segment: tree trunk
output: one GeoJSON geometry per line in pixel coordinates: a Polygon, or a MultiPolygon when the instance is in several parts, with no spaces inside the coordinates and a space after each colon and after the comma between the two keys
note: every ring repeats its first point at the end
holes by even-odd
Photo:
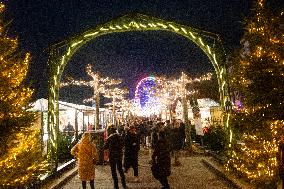
{"type": "Polygon", "coordinates": [[[96,114],[95,125],[95,129],[96,131],[99,127],[99,115],[100,101],[100,96],[98,93],[96,96],[95,102],[96,100],[96,114]]]}
{"type": "Polygon", "coordinates": [[[183,115],[186,131],[186,139],[187,147],[190,152],[192,151],[192,146],[191,131],[191,126],[189,122],[188,113],[188,106],[186,97],[183,97],[182,100],[183,111],[183,115]]]}
{"type": "Polygon", "coordinates": [[[116,118],[115,110],[116,112],[115,107],[115,98],[113,98],[113,106],[112,110],[113,116],[113,123],[117,129],[116,118]]]}

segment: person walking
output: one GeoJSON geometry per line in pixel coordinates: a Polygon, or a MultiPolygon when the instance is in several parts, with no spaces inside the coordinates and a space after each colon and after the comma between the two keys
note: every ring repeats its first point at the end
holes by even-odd
{"type": "Polygon", "coordinates": [[[152,127],[151,136],[150,149],[149,147],[150,162],[148,163],[152,164],[152,155],[155,147],[158,141],[158,137],[159,139],[158,135],[160,128],[161,130],[160,125],[162,124],[158,123],[156,125],[152,127]]]}
{"type": "Polygon", "coordinates": [[[108,133],[109,135],[106,141],[104,148],[109,150],[109,162],[111,169],[112,178],[114,183],[114,189],[119,189],[117,173],[117,169],[119,173],[121,178],[122,187],[125,189],[126,187],[126,182],[125,177],[122,166],[123,145],[123,141],[120,135],[117,133],[115,128],[112,127],[108,129],[108,133]]]}
{"type": "Polygon", "coordinates": [[[179,134],[181,134],[180,130],[181,132],[179,121],[178,123],[175,119],[173,122],[173,127],[171,131],[172,133],[172,143],[171,141],[172,145],[172,150],[174,158],[174,164],[172,165],[177,166],[181,165],[180,160],[179,162],[180,151],[182,148],[183,143],[183,139],[181,135],[179,134]]]}
{"type": "Polygon", "coordinates": [[[124,172],[127,173],[130,167],[132,167],[134,171],[135,182],[139,182],[140,180],[138,170],[138,156],[140,148],[140,140],[139,136],[136,131],[136,129],[134,125],[133,125],[131,126],[130,126],[129,130],[126,135],[124,141],[125,146],[124,161],[124,172]]]}
{"type": "Polygon", "coordinates": [[[152,171],[156,172],[155,177],[162,185],[162,188],[165,189],[170,189],[170,187],[168,181],[168,176],[170,176],[171,172],[171,163],[170,150],[170,146],[168,141],[166,138],[166,136],[165,131],[161,130],[159,133],[159,138],[157,144],[154,148],[154,151],[152,157],[152,171]]]}
{"type": "Polygon", "coordinates": [[[80,180],[82,181],[82,185],[83,189],[86,189],[86,182],[90,180],[90,183],[91,189],[94,189],[95,169],[95,164],[98,159],[97,148],[96,150],[95,144],[91,142],[91,137],[90,133],[84,133],[80,142],[77,143],[71,150],[71,154],[76,157],[77,160],[78,158],[78,171],[80,180]]]}

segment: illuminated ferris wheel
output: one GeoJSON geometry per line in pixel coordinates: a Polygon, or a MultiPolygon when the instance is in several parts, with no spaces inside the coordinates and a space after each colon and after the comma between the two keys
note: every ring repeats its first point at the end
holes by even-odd
{"type": "Polygon", "coordinates": [[[138,101],[141,110],[141,114],[144,115],[148,116],[152,114],[157,114],[159,109],[160,104],[155,96],[157,84],[155,78],[155,77],[150,76],[144,78],[139,81],[136,87],[135,94],[135,99],[137,103],[138,101]]]}

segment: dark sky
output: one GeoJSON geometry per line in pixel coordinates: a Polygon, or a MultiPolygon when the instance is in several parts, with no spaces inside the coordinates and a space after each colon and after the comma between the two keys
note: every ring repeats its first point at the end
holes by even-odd
{"type": "MultiPolygon", "coordinates": [[[[31,52],[33,58],[29,75],[29,79],[35,91],[35,97],[47,97],[47,52],[45,51],[49,46],[66,38],[94,27],[98,24],[107,22],[114,18],[132,12],[136,12],[149,15],[187,25],[219,34],[222,36],[227,52],[235,47],[239,46],[239,42],[243,32],[242,20],[247,16],[252,6],[252,0],[188,0],[180,1],[174,0],[168,1],[164,0],[156,1],[149,0],[145,1],[119,0],[114,1],[102,0],[80,0],[76,1],[68,0],[11,0],[6,2],[6,21],[13,20],[9,27],[9,35],[19,35],[21,50],[31,52]]],[[[81,48],[78,52],[68,64],[64,72],[63,77],[67,75],[77,78],[84,78],[84,66],[89,63],[93,64],[95,69],[99,71],[105,76],[119,77],[124,80],[124,84],[133,89],[138,80],[147,75],[152,74],[165,74],[169,76],[178,74],[183,70],[193,76],[209,72],[213,72],[213,67],[205,55],[191,42],[173,33],[157,31],[149,32],[132,32],[106,35],[95,39],[81,48]]]]}

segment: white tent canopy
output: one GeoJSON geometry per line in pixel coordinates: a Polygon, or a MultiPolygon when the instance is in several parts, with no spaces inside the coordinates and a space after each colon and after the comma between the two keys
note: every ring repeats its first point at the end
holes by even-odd
{"type": "MultiPolygon", "coordinates": [[[[67,110],[68,108],[72,108],[80,110],[95,110],[95,108],[93,107],[82,105],[75,104],[61,101],[59,101],[59,109],[62,110],[67,110]]],[[[45,112],[43,111],[48,111],[48,100],[43,98],[42,98],[40,99],[39,99],[33,103],[31,105],[32,108],[29,110],[36,111],[40,111],[45,112]]]]}

